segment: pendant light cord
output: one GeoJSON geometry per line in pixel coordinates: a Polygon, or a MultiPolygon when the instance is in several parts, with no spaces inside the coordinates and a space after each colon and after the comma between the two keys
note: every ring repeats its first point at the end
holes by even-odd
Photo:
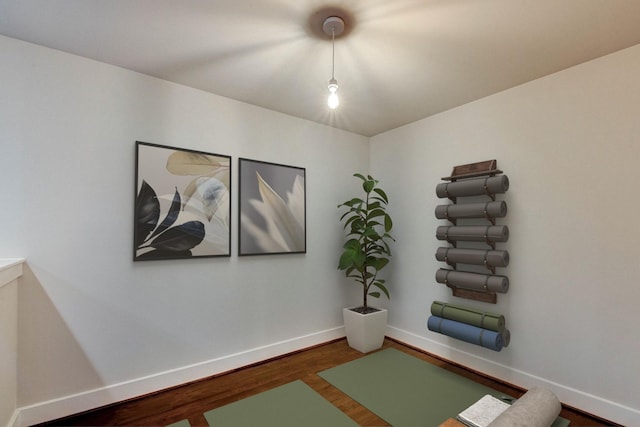
{"type": "Polygon", "coordinates": [[[332,80],[334,80],[334,76],[335,60],[335,28],[332,28],[332,80]]]}
{"type": "Polygon", "coordinates": [[[335,40],[336,34],[340,35],[344,28],[344,21],[340,18],[336,16],[333,16],[326,19],[323,24],[323,30],[327,35],[331,35],[332,47],[331,77],[331,78],[327,87],[329,91],[329,95],[327,101],[329,108],[333,110],[339,106],[339,98],[337,93],[338,85],[335,76],[335,40]]]}

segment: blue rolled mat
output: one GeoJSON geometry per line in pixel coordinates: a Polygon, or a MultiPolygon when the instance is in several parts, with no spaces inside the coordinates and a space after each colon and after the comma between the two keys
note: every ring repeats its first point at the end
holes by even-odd
{"type": "Polygon", "coordinates": [[[477,327],[472,325],[443,318],[436,316],[430,316],[427,323],[428,329],[431,331],[443,334],[469,343],[477,345],[496,351],[501,351],[504,346],[504,338],[503,333],[477,327]]]}

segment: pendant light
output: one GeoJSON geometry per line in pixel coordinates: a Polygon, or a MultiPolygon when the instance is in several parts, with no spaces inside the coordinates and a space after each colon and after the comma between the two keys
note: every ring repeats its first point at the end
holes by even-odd
{"type": "Polygon", "coordinates": [[[334,109],[338,107],[339,103],[339,98],[337,93],[338,89],[338,85],[334,75],[335,67],[335,37],[344,31],[344,20],[336,15],[326,18],[323,24],[323,32],[332,37],[332,71],[328,86],[329,93],[328,100],[328,104],[329,108],[334,109]]]}

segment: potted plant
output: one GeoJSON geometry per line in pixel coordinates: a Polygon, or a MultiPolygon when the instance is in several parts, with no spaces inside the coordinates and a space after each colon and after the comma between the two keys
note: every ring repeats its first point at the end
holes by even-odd
{"type": "Polygon", "coordinates": [[[364,353],[380,348],[383,344],[387,318],[387,310],[368,306],[368,296],[379,298],[382,292],[389,299],[389,292],[385,284],[385,280],[378,277],[378,273],[388,264],[392,253],[388,242],[396,240],[389,234],[393,226],[392,219],[386,211],[388,203],[388,195],[378,186],[379,182],[372,177],[357,173],[353,175],[362,181],[363,196],[353,198],[337,206],[347,209],[340,219],[346,231],[346,239],[337,269],[345,271],[345,275],[361,285],[363,301],[361,306],[343,309],[347,339],[350,346],[364,353]]]}

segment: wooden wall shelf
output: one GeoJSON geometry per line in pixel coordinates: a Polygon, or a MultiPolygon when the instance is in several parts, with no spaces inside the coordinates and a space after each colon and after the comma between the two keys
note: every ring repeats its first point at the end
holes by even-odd
{"type": "Polygon", "coordinates": [[[488,292],[478,291],[460,288],[449,286],[452,291],[452,295],[457,297],[479,301],[492,304],[497,304],[497,294],[494,292],[488,292]]]}
{"type": "Polygon", "coordinates": [[[445,181],[455,181],[459,179],[472,178],[483,176],[494,176],[503,172],[497,168],[497,161],[495,160],[491,160],[461,165],[454,167],[450,176],[440,178],[445,181]]]}

